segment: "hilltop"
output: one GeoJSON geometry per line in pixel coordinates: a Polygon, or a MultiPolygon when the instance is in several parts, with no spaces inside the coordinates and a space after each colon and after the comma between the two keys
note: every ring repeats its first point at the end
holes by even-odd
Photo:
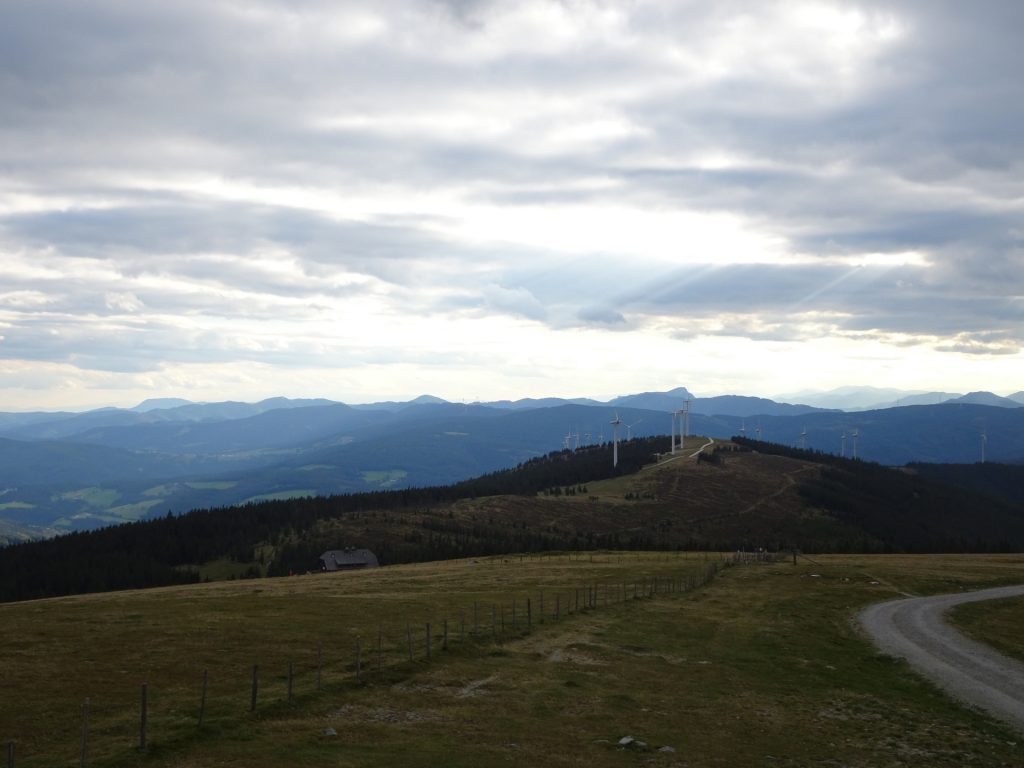
{"type": "Polygon", "coordinates": [[[0,549],[0,600],[220,579],[285,574],[314,568],[321,551],[347,545],[370,547],[385,564],[518,552],[594,549],[734,550],[738,549],[801,550],[809,552],[923,552],[1018,551],[1024,548],[1024,506],[1009,490],[1021,475],[1001,475],[1000,494],[972,488],[962,477],[956,487],[919,472],[895,470],[869,463],[739,439],[729,442],[691,436],[684,452],[671,456],[667,438],[632,439],[620,445],[620,465],[613,470],[609,446],[552,453],[509,470],[446,486],[264,502],[193,512],[0,549]]]}

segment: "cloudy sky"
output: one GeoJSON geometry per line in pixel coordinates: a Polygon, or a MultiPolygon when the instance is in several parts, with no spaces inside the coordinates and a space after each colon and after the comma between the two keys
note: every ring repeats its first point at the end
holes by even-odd
{"type": "Polygon", "coordinates": [[[684,385],[698,395],[774,393],[858,384],[947,391],[1024,390],[1024,4],[1017,2],[751,2],[391,0],[387,2],[252,1],[3,0],[0,30],[0,410],[134,404],[147,396],[253,400],[272,395],[321,396],[353,403],[430,393],[457,401],[553,395],[601,397],[684,385]]]}

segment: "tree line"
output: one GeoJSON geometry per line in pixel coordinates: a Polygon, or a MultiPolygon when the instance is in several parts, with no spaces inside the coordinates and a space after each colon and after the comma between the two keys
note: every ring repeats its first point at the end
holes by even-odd
{"type": "MultiPolygon", "coordinates": [[[[214,509],[203,509],[84,532],[74,532],[51,539],[11,545],[0,549],[0,602],[92,592],[192,583],[201,580],[196,566],[221,559],[252,565],[249,574],[277,574],[313,568],[321,551],[338,546],[328,532],[315,536],[319,522],[388,512],[403,514],[426,510],[463,499],[501,495],[533,495],[553,487],[581,486],[588,482],[635,472],[669,447],[667,437],[638,438],[619,444],[619,466],[612,467],[610,444],[549,453],[511,468],[450,485],[259,502],[214,509]],[[270,561],[262,564],[256,550],[266,544],[275,553],[270,561]]],[[[491,524],[472,531],[407,530],[399,540],[385,534],[360,544],[374,548],[382,564],[465,556],[613,544],[612,539],[581,539],[568,533],[532,531],[491,524]]]]}

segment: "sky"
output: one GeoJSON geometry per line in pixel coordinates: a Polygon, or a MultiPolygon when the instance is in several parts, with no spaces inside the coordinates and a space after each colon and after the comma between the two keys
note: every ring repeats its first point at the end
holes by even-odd
{"type": "Polygon", "coordinates": [[[954,392],[1024,390],[1024,8],[1017,0],[889,2],[391,0],[387,2],[253,1],[2,0],[0,35],[0,411],[130,405],[154,397],[250,401],[277,395],[361,402],[431,394],[455,401],[616,395],[684,386],[697,395],[776,393],[860,385],[954,392]]]}

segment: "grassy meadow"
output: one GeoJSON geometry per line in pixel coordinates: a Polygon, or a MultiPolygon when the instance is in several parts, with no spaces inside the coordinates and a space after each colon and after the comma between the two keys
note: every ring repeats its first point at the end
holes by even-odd
{"type": "Polygon", "coordinates": [[[959,606],[950,612],[950,619],[957,628],[974,639],[988,644],[1005,654],[1024,662],[1024,598],[1009,598],[959,606]]]}
{"type": "Polygon", "coordinates": [[[1024,760],[1024,736],[950,700],[900,662],[878,654],[850,621],[861,606],[894,597],[1024,582],[1024,556],[829,556],[726,568],[708,586],[668,594],[666,580],[697,576],[707,565],[704,554],[596,553],[592,555],[468,560],[388,568],[370,572],[241,581],[0,605],[0,741],[16,741],[17,766],[78,766],[82,701],[90,696],[89,765],[218,768],[265,766],[495,766],[513,763],[542,766],[898,766],[1020,765],[1024,760]],[[139,684],[149,683],[149,749],[137,751],[139,684]],[[663,592],[649,599],[604,602],[637,585],[649,587],[657,577],[663,592]],[[203,670],[210,671],[204,728],[196,726],[203,670]],[[596,584],[599,607],[566,614],[596,584]],[[257,713],[249,713],[252,665],[260,665],[257,713]],[[616,747],[624,735],[647,742],[647,749],[616,747]],[[526,598],[532,600],[533,632],[524,632],[526,598]],[[425,660],[426,622],[432,625],[432,660],[425,660]],[[459,633],[473,630],[475,602],[477,640],[458,643],[459,633]],[[287,667],[294,668],[293,701],[287,702],[287,667]],[[444,618],[449,622],[449,651],[441,650],[444,618]],[[408,662],[407,622],[412,629],[414,661],[408,662]],[[377,672],[378,636],[383,637],[383,671],[377,672]],[[356,645],[360,647],[361,679],[355,679],[356,645]],[[317,690],[317,657],[322,647],[321,687],[317,690]],[[539,619],[542,590],[545,621],[539,619]]]}

